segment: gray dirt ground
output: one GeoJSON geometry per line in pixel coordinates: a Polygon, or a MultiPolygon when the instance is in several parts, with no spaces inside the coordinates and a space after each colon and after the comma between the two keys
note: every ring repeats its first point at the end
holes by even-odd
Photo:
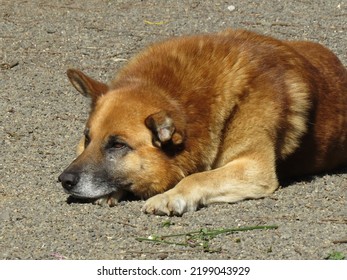
{"type": "Polygon", "coordinates": [[[89,103],[70,86],[65,74],[67,67],[77,67],[104,81],[110,80],[125,61],[149,43],[176,35],[204,32],[218,31],[228,27],[240,27],[286,39],[305,39],[320,42],[332,49],[347,66],[347,4],[345,0],[293,1],[272,0],[268,1],[233,0],[225,1],[149,1],[143,0],[33,1],[1,0],[0,11],[0,81],[1,85],[0,100],[0,259],[323,259],[336,250],[347,256],[347,217],[346,196],[347,176],[345,172],[315,177],[307,181],[294,183],[278,191],[269,198],[228,205],[216,205],[177,217],[158,217],[146,215],[140,212],[143,201],[125,202],[114,208],[101,207],[90,204],[67,203],[67,197],[57,180],[59,173],[73,160],[75,145],[82,132],[89,108],[89,103]],[[267,224],[280,226],[275,230],[262,230],[220,235],[210,241],[210,248],[219,252],[205,252],[198,246],[187,247],[135,241],[137,237],[182,233],[204,228],[213,229],[267,224]],[[237,8],[231,11],[227,8],[232,4],[237,8]]]}

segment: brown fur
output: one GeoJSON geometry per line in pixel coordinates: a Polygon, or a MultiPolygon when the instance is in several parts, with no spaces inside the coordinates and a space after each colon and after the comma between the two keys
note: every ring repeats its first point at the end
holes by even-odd
{"type": "Polygon", "coordinates": [[[66,191],[74,196],[98,199],[97,202],[114,205],[127,191],[147,200],[143,208],[144,212],[159,214],[180,214],[214,202],[233,202],[248,198],[260,198],[272,193],[278,188],[278,178],[282,178],[328,171],[347,163],[347,71],[335,55],[327,49],[317,43],[281,41],[244,30],[229,30],[216,34],[181,37],[152,45],[133,59],[127,65],[108,86],[92,79],[77,70],[68,70],[69,79],[79,92],[92,97],[92,109],[87,125],[85,148],[80,146],[80,156],[59,176],[66,191]]]}

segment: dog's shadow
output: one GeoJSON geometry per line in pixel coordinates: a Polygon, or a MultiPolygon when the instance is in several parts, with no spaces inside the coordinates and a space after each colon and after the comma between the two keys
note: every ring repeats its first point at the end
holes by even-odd
{"type": "Polygon", "coordinates": [[[77,198],[72,196],[68,196],[68,198],[66,200],[67,204],[85,204],[92,203],[95,201],[91,199],[87,199],[77,198]]]}
{"type": "MultiPolygon", "coordinates": [[[[90,204],[95,202],[95,199],[81,198],[77,198],[72,196],[68,196],[67,201],[66,199],[67,204],[90,204]]],[[[127,201],[136,201],[141,200],[130,193],[127,193],[119,202],[119,203],[127,201]]]]}
{"type": "Polygon", "coordinates": [[[291,185],[302,182],[306,182],[307,183],[312,181],[315,179],[323,178],[324,176],[329,175],[329,176],[338,175],[347,174],[347,166],[344,166],[337,169],[331,170],[333,171],[323,172],[318,174],[302,176],[294,178],[282,179],[279,180],[279,181],[281,188],[285,188],[291,185]]]}

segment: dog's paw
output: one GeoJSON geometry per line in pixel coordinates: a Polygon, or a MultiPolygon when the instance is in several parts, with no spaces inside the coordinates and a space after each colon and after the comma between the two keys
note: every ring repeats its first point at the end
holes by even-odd
{"type": "Polygon", "coordinates": [[[179,216],[186,212],[190,211],[194,211],[198,208],[198,204],[192,201],[188,201],[187,198],[179,194],[171,194],[167,191],[166,193],[160,194],[148,199],[142,209],[142,211],[149,214],[162,215],[167,215],[169,216],[174,215],[179,216]]]}
{"type": "Polygon", "coordinates": [[[107,196],[99,198],[93,202],[94,205],[105,206],[113,207],[114,206],[117,204],[118,204],[118,200],[117,200],[110,196],[107,196]]]}
{"type": "Polygon", "coordinates": [[[106,196],[98,198],[98,199],[93,202],[93,204],[101,206],[106,206],[113,207],[118,204],[118,203],[123,196],[124,193],[120,191],[118,192],[114,192],[106,196]]]}

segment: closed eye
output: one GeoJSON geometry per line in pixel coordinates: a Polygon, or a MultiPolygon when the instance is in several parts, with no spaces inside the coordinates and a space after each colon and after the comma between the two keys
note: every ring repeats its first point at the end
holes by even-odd
{"type": "Polygon", "coordinates": [[[86,128],[84,131],[84,139],[85,137],[84,143],[84,147],[86,148],[90,142],[91,141],[89,133],[89,128],[86,128]]]}
{"type": "Polygon", "coordinates": [[[120,150],[130,147],[122,140],[118,138],[120,137],[115,136],[111,136],[106,144],[105,149],[110,150],[120,150]]]}
{"type": "Polygon", "coordinates": [[[107,148],[119,149],[122,149],[126,147],[126,144],[118,142],[116,142],[114,143],[107,148]]]}

